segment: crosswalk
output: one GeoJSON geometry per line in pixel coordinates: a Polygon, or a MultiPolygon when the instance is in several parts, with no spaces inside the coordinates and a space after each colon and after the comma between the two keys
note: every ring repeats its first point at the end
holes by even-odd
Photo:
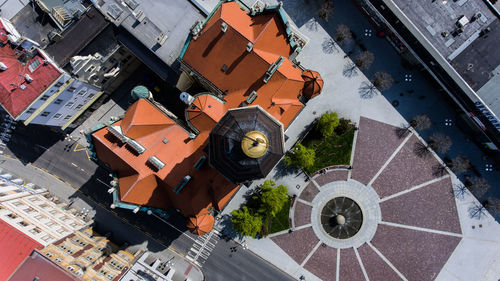
{"type": "Polygon", "coordinates": [[[4,113],[1,119],[0,126],[0,154],[3,154],[6,147],[12,136],[12,134],[16,127],[16,123],[15,122],[8,114],[4,113]]]}
{"type": "Polygon", "coordinates": [[[195,263],[201,268],[208,258],[218,242],[220,240],[219,231],[214,228],[212,231],[202,236],[198,236],[192,246],[187,255],[187,259],[195,263]]]}

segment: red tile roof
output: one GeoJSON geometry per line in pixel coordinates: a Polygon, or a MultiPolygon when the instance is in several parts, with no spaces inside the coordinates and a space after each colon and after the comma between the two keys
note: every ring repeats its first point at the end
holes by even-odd
{"type": "Polygon", "coordinates": [[[16,49],[9,42],[7,38],[8,30],[4,25],[5,19],[0,19],[0,62],[6,65],[8,69],[0,72],[0,104],[16,119],[26,108],[30,104],[52,83],[63,73],[52,63],[44,64],[43,61],[47,59],[41,52],[35,51],[36,55],[23,64],[19,59],[25,51],[20,47],[16,49]],[[31,72],[30,68],[31,63],[39,61],[38,67],[31,72]],[[28,83],[24,77],[27,73],[34,81],[28,83]]]}
{"type": "Polygon", "coordinates": [[[48,259],[41,253],[35,250],[23,262],[10,277],[7,281],[28,281],[35,280],[36,276],[41,281],[77,281],[82,279],[78,278],[67,272],[56,264],[48,259]]]}
{"type": "Polygon", "coordinates": [[[44,246],[24,234],[7,223],[0,219],[0,280],[6,280],[14,271],[19,264],[35,249],[40,249],[44,246]]]}

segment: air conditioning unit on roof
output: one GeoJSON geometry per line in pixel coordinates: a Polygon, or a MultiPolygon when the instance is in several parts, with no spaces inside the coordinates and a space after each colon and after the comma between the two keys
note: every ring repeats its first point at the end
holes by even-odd
{"type": "Polygon", "coordinates": [[[145,18],[146,16],[142,10],[139,10],[138,12],[134,14],[135,17],[138,22],[142,22],[145,18]]]}

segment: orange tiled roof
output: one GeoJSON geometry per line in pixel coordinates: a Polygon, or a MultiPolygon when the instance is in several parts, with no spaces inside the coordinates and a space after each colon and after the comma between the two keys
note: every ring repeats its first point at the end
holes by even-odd
{"type": "Polygon", "coordinates": [[[207,214],[210,206],[221,210],[237,190],[237,186],[230,182],[206,163],[197,170],[194,166],[201,157],[209,157],[203,150],[208,145],[208,137],[212,129],[228,109],[238,107],[255,90],[258,96],[251,105],[259,105],[283,123],[286,128],[304,106],[297,97],[304,85],[300,69],[296,68],[288,58],[292,52],[281,20],[276,13],[268,13],[251,17],[244,12],[236,2],[228,2],[223,4],[208,21],[201,35],[196,40],[191,41],[183,57],[183,62],[202,75],[226,95],[223,102],[211,95],[203,94],[197,96],[195,101],[186,109],[186,119],[198,132],[196,138],[190,139],[188,132],[155,106],[146,100],[140,100],[131,106],[122,120],[112,125],[119,126],[124,135],[135,140],[147,149],[141,154],[134,154],[127,145],[122,143],[105,128],[95,132],[92,136],[98,158],[118,174],[121,201],[164,209],[173,207],[179,209],[187,217],[207,214]],[[263,79],[266,72],[280,57],[285,58],[266,84],[263,79]],[[166,165],[157,171],[147,163],[150,156],[155,156],[166,165]],[[177,194],[173,191],[186,174],[191,176],[191,180],[182,191],[177,194]],[[226,33],[221,32],[221,22],[226,22],[228,26],[226,33]],[[251,52],[246,51],[248,42],[254,44],[251,52]],[[224,73],[220,70],[224,64],[227,68],[224,73]]]}
{"type": "Polygon", "coordinates": [[[251,105],[258,104],[269,112],[287,127],[303,106],[297,97],[304,85],[300,69],[295,67],[291,61],[287,59],[292,53],[292,49],[289,45],[284,25],[277,13],[267,13],[252,17],[242,10],[237,2],[228,2],[222,4],[218,11],[208,20],[201,34],[196,40],[192,40],[182,58],[183,62],[195,70],[225,94],[226,108],[238,107],[253,91],[257,91],[257,97],[251,105]],[[268,82],[263,82],[264,75],[269,68],[281,55],[284,59],[281,64],[268,82]],[[226,32],[221,31],[221,26],[224,22],[228,25],[226,32]],[[253,44],[251,52],[246,51],[249,43],[253,44]],[[228,67],[226,71],[221,71],[224,65],[228,67]]]}

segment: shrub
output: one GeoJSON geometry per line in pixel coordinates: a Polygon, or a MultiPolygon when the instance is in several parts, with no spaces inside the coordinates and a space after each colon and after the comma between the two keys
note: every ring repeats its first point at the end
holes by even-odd
{"type": "Polygon", "coordinates": [[[285,156],[285,162],[289,165],[290,165],[302,168],[302,169],[306,170],[314,165],[315,159],[315,152],[312,148],[307,148],[300,143],[298,143],[289,155],[285,156]]]}
{"type": "Polygon", "coordinates": [[[354,126],[349,119],[341,118],[339,120],[339,124],[335,129],[335,133],[338,135],[342,135],[354,127],[354,126]]]}

